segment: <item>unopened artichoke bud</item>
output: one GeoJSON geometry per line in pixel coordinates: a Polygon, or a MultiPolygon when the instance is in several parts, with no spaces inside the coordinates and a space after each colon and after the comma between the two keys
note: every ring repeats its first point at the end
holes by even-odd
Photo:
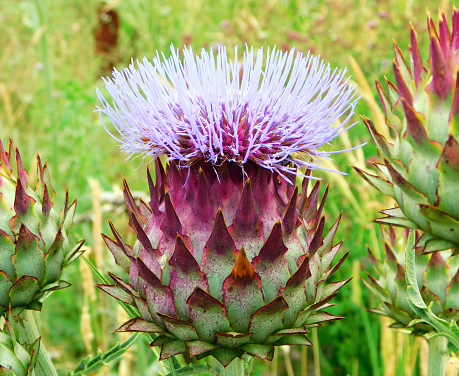
{"type": "MultiPolygon", "coordinates": [[[[412,334],[420,336],[437,333],[436,329],[424,322],[413,325],[409,325],[411,321],[419,318],[410,307],[406,299],[408,297],[405,276],[405,248],[407,240],[407,230],[397,229],[392,227],[382,229],[385,245],[385,258],[384,262],[376,258],[372,251],[368,248],[373,271],[367,272],[367,278],[363,279],[364,283],[378,299],[380,303],[379,307],[370,311],[390,318],[395,321],[390,327],[408,329],[412,334]]],[[[433,301],[432,311],[435,315],[449,322],[454,319],[459,321],[459,256],[451,256],[452,250],[427,254],[422,254],[418,248],[416,260],[416,278],[423,300],[428,304],[433,301]]],[[[421,234],[419,230],[416,235],[418,240],[421,234]]]]}
{"type": "Polygon", "coordinates": [[[200,358],[211,354],[225,366],[244,353],[269,360],[273,358],[274,346],[291,344],[312,345],[306,336],[308,329],[339,318],[323,311],[347,280],[329,283],[330,277],[345,260],[347,253],[336,264],[332,265],[341,245],[332,243],[340,218],[326,231],[322,212],[327,191],[319,201],[319,182],[308,192],[309,172],[303,175],[298,167],[319,168],[316,159],[330,155],[318,149],[339,134],[353,113],[356,102],[354,89],[346,85],[343,72],[333,72],[317,58],[268,50],[266,67],[262,69],[263,52],[259,52],[255,62],[251,49],[245,54],[243,74],[237,58],[229,64],[225,48],[220,48],[215,62],[214,54],[203,51],[200,57],[195,57],[190,49],[185,49],[183,64],[173,48],[171,58],[163,62],[156,58],[153,65],[147,61],[120,72],[115,71],[113,79],[106,80],[106,85],[116,104],[112,106],[99,93],[102,103],[101,113],[108,115],[122,137],[122,148],[131,153],[142,152],[156,159],[156,182],[148,175],[150,202],[135,202],[126,182],[124,186],[125,201],[130,213],[130,225],[136,233],[137,241],[133,247],[127,245],[112,225],[113,237],[104,238],[117,263],[129,273],[129,282],[111,274],[115,284],[98,286],[119,300],[138,308],[141,315],[122,325],[118,331],[155,332],[158,336],[151,346],[161,346],[161,360],[182,353],[200,358]],[[166,154],[169,161],[164,169],[157,156],[166,154]],[[344,113],[347,119],[337,128],[332,125],[344,113]],[[295,184],[299,175],[303,176],[301,194],[295,184]]]}
{"type": "Polygon", "coordinates": [[[37,362],[40,344],[40,339],[37,339],[33,344],[27,345],[22,345],[13,338],[4,332],[0,332],[0,376],[39,376],[35,371],[35,367],[37,362]]]}
{"type": "Polygon", "coordinates": [[[387,216],[377,220],[377,222],[409,228],[423,230],[424,234],[416,246],[428,252],[453,248],[458,252],[459,247],[459,72],[459,10],[453,10],[452,32],[448,26],[444,12],[439,12],[439,27],[438,32],[432,19],[428,13],[428,28],[430,36],[430,57],[425,67],[422,60],[415,30],[411,27],[411,45],[409,49],[409,65],[405,62],[402,52],[394,41],[395,58],[394,67],[396,86],[388,80],[386,94],[381,84],[377,80],[376,85],[386,116],[386,123],[394,130],[395,140],[392,144],[383,137],[369,119],[364,119],[369,131],[384,162],[376,165],[384,177],[382,178],[356,168],[359,173],[372,185],[385,194],[394,198],[398,206],[381,212],[387,216]]]}
{"type": "Polygon", "coordinates": [[[51,186],[46,162],[43,166],[37,154],[37,162],[38,179],[34,187],[28,187],[28,172],[24,169],[18,149],[10,140],[8,149],[6,151],[0,141],[0,315],[4,314],[11,308],[13,314],[17,316],[23,309],[40,310],[42,304],[39,300],[48,292],[66,287],[70,284],[60,279],[63,268],[79,256],[83,240],[72,248],[68,235],[71,228],[76,205],[76,200],[69,205],[68,193],[66,193],[64,208],[59,215],[53,208],[53,200],[55,193],[51,186]]]}

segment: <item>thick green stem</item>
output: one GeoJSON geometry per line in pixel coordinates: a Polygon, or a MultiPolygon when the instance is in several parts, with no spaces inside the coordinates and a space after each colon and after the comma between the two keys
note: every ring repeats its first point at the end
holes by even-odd
{"type": "Polygon", "coordinates": [[[313,344],[314,342],[313,353],[315,376],[321,376],[320,361],[319,344],[319,340],[317,331],[317,327],[313,327],[312,330],[313,344]]]}
{"type": "Polygon", "coordinates": [[[218,361],[215,361],[214,369],[217,371],[219,376],[244,376],[245,374],[245,362],[244,358],[235,358],[226,368],[221,365],[218,361]]]}
{"type": "MultiPolygon", "coordinates": [[[[33,315],[32,311],[28,310],[24,310],[23,312],[16,317],[14,321],[19,332],[21,342],[32,343],[36,341],[36,339],[40,337],[33,315]]],[[[42,341],[40,344],[37,364],[35,368],[37,374],[41,376],[58,376],[56,371],[50,358],[42,341]]]]}
{"type": "Polygon", "coordinates": [[[448,353],[447,346],[448,342],[447,338],[441,336],[437,336],[428,340],[427,339],[428,347],[428,371],[427,376],[445,376],[445,371],[446,362],[448,359],[448,353]]]}

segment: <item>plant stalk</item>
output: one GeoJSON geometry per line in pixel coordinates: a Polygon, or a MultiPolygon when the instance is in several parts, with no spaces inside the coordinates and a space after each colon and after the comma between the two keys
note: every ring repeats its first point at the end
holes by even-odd
{"type": "MultiPolygon", "coordinates": [[[[21,342],[32,343],[36,341],[40,336],[34,318],[32,311],[28,310],[23,310],[14,320],[19,333],[21,342]]],[[[43,343],[44,342],[40,342],[39,353],[37,363],[35,368],[37,375],[44,376],[58,376],[58,375],[50,358],[43,343]]]]}
{"type": "Polygon", "coordinates": [[[319,340],[317,331],[317,327],[313,327],[315,328],[312,328],[312,334],[314,346],[313,349],[313,354],[314,364],[315,376],[321,376],[320,362],[319,345],[319,340]]]}
{"type": "Polygon", "coordinates": [[[448,341],[446,337],[440,336],[435,337],[427,340],[428,346],[428,369],[427,376],[445,376],[445,371],[446,364],[448,357],[448,352],[447,347],[448,341]]]}
{"type": "Polygon", "coordinates": [[[215,361],[214,368],[219,376],[245,376],[245,362],[244,358],[235,358],[226,368],[221,365],[219,361],[215,361]]]}

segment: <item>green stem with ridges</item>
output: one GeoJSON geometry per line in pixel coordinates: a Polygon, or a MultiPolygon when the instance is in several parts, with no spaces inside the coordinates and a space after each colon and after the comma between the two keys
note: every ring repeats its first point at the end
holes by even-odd
{"type": "Polygon", "coordinates": [[[246,371],[246,360],[243,358],[235,358],[226,368],[221,365],[220,362],[216,361],[214,363],[214,368],[218,375],[221,376],[244,376],[247,374],[246,371]]]}
{"type": "Polygon", "coordinates": [[[448,339],[439,335],[427,340],[428,346],[428,369],[427,376],[441,376],[445,375],[446,362],[448,358],[448,351],[447,347],[448,343],[448,339]]]}
{"type": "Polygon", "coordinates": [[[313,350],[314,367],[315,373],[316,376],[320,376],[321,374],[320,361],[319,344],[319,340],[318,336],[317,329],[315,326],[311,331],[312,331],[312,336],[314,345],[313,350]]]}
{"type": "MultiPolygon", "coordinates": [[[[20,338],[20,342],[31,343],[35,342],[40,335],[35,322],[32,311],[28,310],[24,310],[14,319],[20,338]]],[[[42,341],[40,343],[38,358],[37,363],[35,369],[37,375],[44,376],[58,376],[58,375],[50,358],[42,341]]]]}

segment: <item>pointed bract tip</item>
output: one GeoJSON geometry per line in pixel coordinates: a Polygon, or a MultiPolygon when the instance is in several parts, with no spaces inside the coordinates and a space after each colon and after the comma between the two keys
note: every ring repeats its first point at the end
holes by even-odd
{"type": "Polygon", "coordinates": [[[445,15],[442,9],[440,7],[438,11],[438,16],[440,22],[444,17],[445,15]]]}
{"type": "Polygon", "coordinates": [[[236,262],[232,270],[232,278],[236,280],[236,279],[240,279],[247,278],[251,280],[253,279],[255,272],[247,257],[246,253],[243,247],[242,247],[238,254],[236,262]]]}

